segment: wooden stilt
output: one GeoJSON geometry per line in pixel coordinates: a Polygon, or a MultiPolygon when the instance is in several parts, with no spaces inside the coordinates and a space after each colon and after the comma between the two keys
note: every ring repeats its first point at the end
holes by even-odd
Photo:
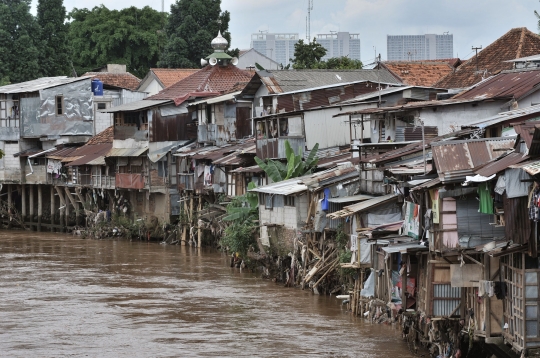
{"type": "Polygon", "coordinates": [[[43,189],[43,185],[37,185],[38,195],[38,199],[37,226],[37,231],[41,233],[41,229],[43,210],[43,197],[42,193],[43,189]]]}
{"type": "MultiPolygon", "coordinates": [[[[11,212],[13,204],[12,201],[12,184],[7,184],[7,199],[8,209],[11,212]]],[[[9,220],[8,223],[8,228],[11,228],[11,220],[9,220]]]]}
{"type": "Polygon", "coordinates": [[[27,185],[23,184],[21,186],[22,189],[21,190],[22,208],[21,213],[22,221],[25,222],[26,222],[27,211],[26,198],[26,186],[27,185]]]}
{"type": "MultiPolygon", "coordinates": [[[[203,229],[200,225],[198,220],[197,224],[198,228],[198,239],[197,246],[200,248],[202,245],[202,235],[203,229]]],[[[202,195],[199,195],[198,207],[198,211],[199,213],[202,209],[202,195]]]]}
{"type": "MultiPolygon", "coordinates": [[[[64,197],[64,195],[62,191],[59,187],[56,186],[54,187],[59,197],[60,202],[60,206],[63,209],[59,209],[60,216],[60,220],[59,224],[67,226],[68,203],[66,201],[64,197]]],[[[62,231],[64,231],[63,228],[62,231]]]]}
{"type": "MultiPolygon", "coordinates": [[[[55,224],[55,214],[56,210],[55,199],[55,194],[54,196],[55,191],[53,187],[51,187],[50,190],[50,224],[53,225],[55,224]]],[[[53,229],[52,225],[50,231],[53,232],[54,232],[54,227],[53,229]]]]}
{"type": "MultiPolygon", "coordinates": [[[[35,208],[34,199],[34,185],[29,185],[28,189],[29,191],[29,222],[31,223],[33,223],[35,211],[34,208],[35,208]]],[[[32,224],[30,226],[32,230],[34,229],[32,224]]]]}

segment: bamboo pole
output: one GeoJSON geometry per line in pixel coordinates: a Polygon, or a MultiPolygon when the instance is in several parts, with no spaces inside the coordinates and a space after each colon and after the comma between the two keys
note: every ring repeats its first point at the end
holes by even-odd
{"type": "Polygon", "coordinates": [[[23,224],[26,220],[27,211],[26,198],[26,186],[27,185],[23,184],[21,186],[21,193],[22,199],[21,197],[22,202],[21,218],[23,222],[23,224]]]}

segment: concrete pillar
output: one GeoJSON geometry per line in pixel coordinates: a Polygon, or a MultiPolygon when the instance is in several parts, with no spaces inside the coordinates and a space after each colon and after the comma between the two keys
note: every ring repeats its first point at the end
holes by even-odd
{"type": "Polygon", "coordinates": [[[38,214],[37,223],[37,231],[39,232],[41,231],[41,227],[43,211],[43,192],[42,194],[43,189],[43,185],[39,184],[37,190],[38,188],[38,209],[37,216],[38,214]]]}
{"type": "Polygon", "coordinates": [[[21,217],[23,222],[26,222],[27,209],[26,202],[26,186],[27,185],[23,184],[21,186],[21,198],[22,204],[21,213],[21,217]]]}
{"type": "MultiPolygon", "coordinates": [[[[50,207],[51,217],[50,224],[53,225],[55,224],[55,214],[56,210],[55,199],[55,192],[54,187],[51,186],[50,189],[50,207]]],[[[54,232],[54,228],[55,227],[51,226],[51,232],[54,232]]]]}

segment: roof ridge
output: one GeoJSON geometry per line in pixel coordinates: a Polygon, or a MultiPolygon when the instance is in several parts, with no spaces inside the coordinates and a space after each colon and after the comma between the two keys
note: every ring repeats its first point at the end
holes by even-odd
{"type": "Polygon", "coordinates": [[[526,30],[527,30],[526,28],[522,28],[521,34],[517,51],[516,58],[520,58],[521,57],[521,53],[525,37],[526,30]]]}

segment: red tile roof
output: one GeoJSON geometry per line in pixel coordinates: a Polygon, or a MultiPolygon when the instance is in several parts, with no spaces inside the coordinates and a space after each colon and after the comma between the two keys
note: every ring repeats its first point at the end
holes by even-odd
{"type": "Polygon", "coordinates": [[[114,86],[123,88],[131,90],[136,90],[139,85],[141,81],[139,78],[128,72],[122,73],[100,72],[87,72],[82,76],[94,76],[100,80],[106,85],[114,86]]]}
{"type": "Polygon", "coordinates": [[[459,67],[454,72],[449,74],[436,83],[434,87],[447,88],[462,88],[471,86],[479,82],[483,79],[491,75],[497,74],[504,70],[509,70],[513,68],[513,64],[504,61],[535,55],[540,53],[540,36],[530,31],[526,28],[515,28],[512,29],[478,53],[478,68],[482,73],[476,73],[477,63],[475,55],[459,67]]]}
{"type": "Polygon", "coordinates": [[[174,100],[177,106],[191,96],[196,96],[196,93],[201,93],[201,96],[216,95],[222,94],[229,91],[239,83],[244,82],[249,82],[253,76],[249,71],[242,70],[233,65],[223,66],[211,66],[209,65],[198,71],[180,81],[154,95],[147,98],[153,100],[174,100]]]}
{"type": "Polygon", "coordinates": [[[85,145],[91,145],[107,143],[112,143],[114,138],[114,126],[113,126],[108,127],[108,128],[91,138],[85,145]]]}
{"type": "Polygon", "coordinates": [[[382,65],[405,84],[413,86],[422,86],[431,87],[443,77],[452,72],[452,67],[446,63],[434,62],[384,62],[382,65]]]}
{"type": "Polygon", "coordinates": [[[200,71],[200,69],[180,69],[158,68],[153,68],[149,70],[151,70],[164,87],[164,88],[168,87],[189,76],[196,72],[200,71]]]}

